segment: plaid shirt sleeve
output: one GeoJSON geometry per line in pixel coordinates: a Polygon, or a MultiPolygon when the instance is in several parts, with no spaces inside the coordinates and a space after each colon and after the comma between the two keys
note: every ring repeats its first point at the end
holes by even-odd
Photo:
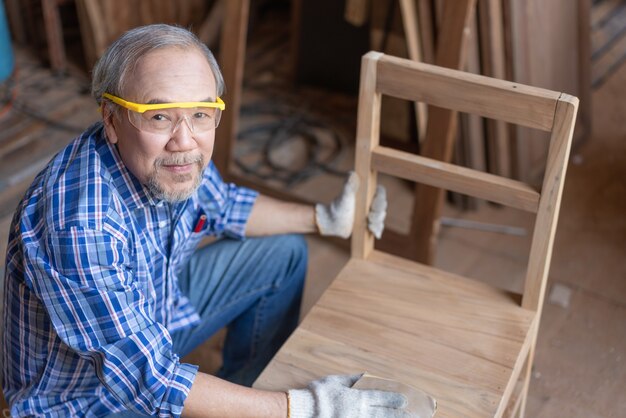
{"type": "Polygon", "coordinates": [[[151,307],[144,290],[133,279],[131,253],[121,232],[105,222],[103,229],[89,229],[82,226],[69,226],[59,231],[48,232],[41,244],[26,246],[30,266],[25,276],[46,307],[56,332],[63,341],[83,358],[92,363],[102,384],[118,401],[134,411],[145,414],[163,416],[179,416],[196,374],[198,367],[180,363],[178,356],[173,352],[171,338],[164,326],[150,319],[151,307]]]}
{"type": "Polygon", "coordinates": [[[209,220],[208,234],[220,236],[225,235],[234,238],[242,239],[245,235],[245,227],[251,211],[258,195],[256,191],[230,183],[225,183],[222,179],[213,162],[211,162],[205,172],[203,184],[199,190],[199,194],[201,201],[209,220]]]}

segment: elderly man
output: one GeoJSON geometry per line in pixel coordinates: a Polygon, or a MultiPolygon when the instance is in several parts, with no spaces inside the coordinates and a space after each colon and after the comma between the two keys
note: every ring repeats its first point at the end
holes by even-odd
{"type": "MultiPolygon", "coordinates": [[[[330,376],[312,383],[306,388],[280,393],[255,390],[248,387],[297,325],[307,259],[306,243],[299,234],[316,232],[347,237],[351,232],[357,179],[352,175],[343,192],[331,205],[308,206],[278,201],[223,181],[211,161],[216,129],[225,106],[220,97],[224,90],[223,79],[212,53],[188,30],[166,25],[152,25],[131,30],[113,43],[94,67],[92,91],[102,110],[102,119],[62,150],[36,178],[18,207],[11,227],[7,258],[4,301],[3,388],[13,416],[88,417],[120,416],[293,417],[403,416],[404,396],[393,393],[350,389],[358,376],[330,376]],[[217,376],[200,373],[196,367],[179,360],[224,325],[228,325],[223,365],[217,376]],[[219,237],[213,244],[197,249],[203,236],[219,237]]],[[[371,213],[370,228],[378,235],[382,232],[384,213],[371,213]]]]}

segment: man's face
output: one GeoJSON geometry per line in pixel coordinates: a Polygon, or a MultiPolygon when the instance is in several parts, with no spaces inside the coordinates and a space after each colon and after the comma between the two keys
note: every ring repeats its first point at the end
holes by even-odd
{"type": "MultiPolygon", "coordinates": [[[[189,197],[200,183],[203,170],[209,162],[213,151],[215,135],[214,129],[201,133],[192,133],[184,119],[172,134],[157,134],[141,131],[130,123],[126,109],[119,107],[119,112],[104,114],[105,128],[108,140],[112,143],[116,144],[124,164],[157,198],[173,201],[183,200],[189,197]]],[[[126,87],[122,97],[126,100],[137,103],[164,103],[206,101],[216,101],[216,82],[210,67],[202,53],[194,49],[184,49],[169,47],[152,52],[140,59],[134,71],[126,80],[126,87]]]]}

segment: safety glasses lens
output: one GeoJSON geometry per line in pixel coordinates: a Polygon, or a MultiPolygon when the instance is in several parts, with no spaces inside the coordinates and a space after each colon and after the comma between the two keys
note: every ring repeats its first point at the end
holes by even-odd
{"type": "Polygon", "coordinates": [[[138,129],[147,132],[161,134],[172,134],[175,129],[185,120],[188,126],[193,133],[203,133],[215,129],[219,124],[221,117],[221,110],[217,108],[191,108],[189,109],[169,109],[153,110],[140,113],[129,110],[127,111],[130,123],[138,129]]]}

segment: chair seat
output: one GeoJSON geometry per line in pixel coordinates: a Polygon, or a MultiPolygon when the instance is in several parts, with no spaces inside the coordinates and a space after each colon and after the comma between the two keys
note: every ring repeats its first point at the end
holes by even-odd
{"type": "Polygon", "coordinates": [[[272,391],[304,386],[310,381],[329,374],[351,374],[366,371],[372,374],[395,379],[425,391],[438,399],[437,417],[491,417],[501,415],[506,406],[499,404],[513,389],[523,364],[519,364],[529,350],[536,321],[535,312],[521,308],[517,296],[482,283],[374,250],[367,260],[351,259],[255,383],[255,387],[272,391]]]}

